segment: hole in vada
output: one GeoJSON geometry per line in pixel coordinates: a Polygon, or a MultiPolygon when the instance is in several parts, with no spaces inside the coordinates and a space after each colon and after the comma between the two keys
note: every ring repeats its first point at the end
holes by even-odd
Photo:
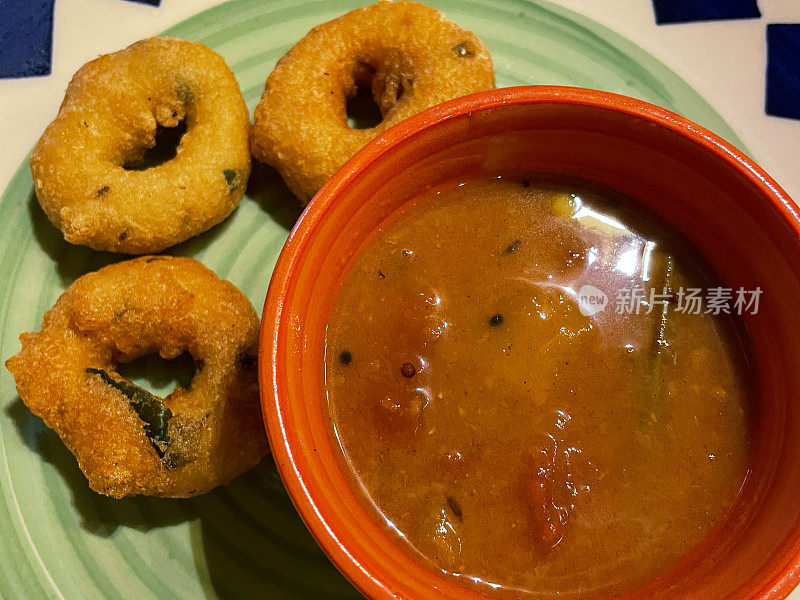
{"type": "Polygon", "coordinates": [[[351,129],[369,129],[377,126],[383,121],[383,116],[379,108],[373,99],[372,90],[370,85],[359,85],[356,92],[355,96],[347,100],[346,107],[347,122],[351,129]]]}
{"type": "Polygon", "coordinates": [[[141,388],[160,398],[166,398],[176,387],[189,388],[195,373],[202,366],[196,365],[193,356],[186,352],[172,360],[161,358],[158,354],[149,354],[136,359],[130,362],[118,365],[116,369],[120,376],[130,381],[141,388]]]}
{"type": "Polygon", "coordinates": [[[167,162],[175,157],[183,136],[186,132],[187,128],[185,121],[180,121],[175,127],[166,127],[158,125],[155,137],[155,145],[151,148],[147,149],[141,159],[124,164],[124,169],[131,170],[141,171],[161,165],[167,162]]]}
{"type": "Polygon", "coordinates": [[[375,99],[373,89],[377,71],[375,67],[367,62],[359,60],[355,64],[353,70],[353,82],[356,88],[348,91],[345,111],[348,125],[352,129],[370,129],[379,125],[383,119],[383,114],[375,99]]]}

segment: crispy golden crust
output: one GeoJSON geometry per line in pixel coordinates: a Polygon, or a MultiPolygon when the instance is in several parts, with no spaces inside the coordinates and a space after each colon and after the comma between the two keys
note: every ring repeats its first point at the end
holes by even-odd
{"type": "Polygon", "coordinates": [[[222,58],[206,46],[173,38],[149,38],[85,64],[73,77],[56,119],[48,126],[34,150],[30,161],[37,197],[50,222],[63,231],[66,241],[102,250],[134,254],[157,252],[204,231],[228,217],[243,195],[250,169],[248,138],[250,125],[248,112],[236,80],[222,58]],[[124,168],[142,158],[146,149],[154,147],[157,127],[173,127],[185,120],[186,130],[174,159],[143,171],[124,168]]]}
{"type": "Polygon", "coordinates": [[[236,288],[193,259],[152,256],[117,263],[81,277],[68,288],[44,318],[41,332],[21,335],[22,350],[6,362],[25,404],[60,436],[74,454],[94,491],[116,497],[140,494],[175,497],[199,495],[249,470],[265,455],[267,444],[259,403],[256,366],[259,320],[248,299],[236,288]],[[134,408],[134,401],[120,389],[127,383],[116,372],[116,365],[156,351],[165,359],[189,352],[195,360],[196,372],[189,389],[176,388],[162,403],[173,415],[167,423],[168,442],[155,443],[146,432],[146,424],[134,408]]]}
{"type": "Polygon", "coordinates": [[[436,9],[411,1],[381,2],[355,10],[313,29],[282,57],[268,78],[262,98],[255,111],[250,150],[256,158],[275,167],[298,198],[305,204],[339,166],[370,140],[401,120],[443,101],[494,87],[494,78],[491,57],[483,42],[475,35],[448,21],[436,9]],[[373,97],[383,116],[382,122],[374,128],[359,130],[349,128],[346,116],[346,101],[355,95],[359,85],[371,85],[373,97]]]}

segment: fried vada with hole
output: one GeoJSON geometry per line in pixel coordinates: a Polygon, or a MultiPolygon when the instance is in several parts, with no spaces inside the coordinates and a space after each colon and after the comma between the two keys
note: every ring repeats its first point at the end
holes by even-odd
{"type": "Polygon", "coordinates": [[[305,204],[342,164],[367,142],[402,120],[438,103],[460,96],[495,87],[491,56],[482,41],[474,34],[445,19],[443,15],[431,7],[412,1],[382,1],[356,10],[314,28],[280,59],[267,80],[262,98],[255,110],[250,149],[254,157],[278,170],[291,190],[305,204]],[[355,97],[359,89],[369,87],[383,120],[371,129],[353,129],[348,125],[346,107],[348,100],[355,97]]]}
{"type": "Polygon", "coordinates": [[[23,402],[64,440],[95,491],[118,498],[131,495],[186,497],[202,494],[237,477],[259,463],[268,447],[260,409],[256,368],[259,320],[249,300],[238,289],[193,259],[162,256],[149,256],[113,264],[77,279],[46,314],[40,332],[21,335],[22,350],[6,362],[23,402]],[[195,361],[195,374],[187,390],[177,386],[166,398],[159,398],[120,376],[116,366],[154,352],[169,360],[188,351],[195,361]]]}
{"type": "Polygon", "coordinates": [[[198,234],[224,220],[237,206],[243,194],[250,171],[248,139],[250,125],[249,114],[234,75],[220,55],[204,45],[175,38],[150,38],[87,63],[73,76],[56,119],[46,129],[31,155],[30,163],[37,198],[50,221],[63,232],[66,241],[105,251],[133,254],[155,253],[198,234]],[[141,162],[161,133],[185,127],[174,157],[150,168],[141,162]]]}

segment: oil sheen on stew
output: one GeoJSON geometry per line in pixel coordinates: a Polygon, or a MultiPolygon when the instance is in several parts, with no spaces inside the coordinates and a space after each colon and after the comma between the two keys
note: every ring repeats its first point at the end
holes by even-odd
{"type": "Polygon", "coordinates": [[[329,319],[326,344],[325,383],[333,434],[341,448],[343,464],[364,494],[364,503],[389,532],[434,569],[498,596],[593,597],[627,591],[664,572],[704,540],[726,514],[746,476],[749,440],[748,405],[752,392],[744,346],[731,316],[687,303],[691,288],[707,290],[720,284],[686,243],[616,194],[580,184],[516,178],[498,178],[446,187],[421,197],[368,242],[345,279],[329,319]]]}

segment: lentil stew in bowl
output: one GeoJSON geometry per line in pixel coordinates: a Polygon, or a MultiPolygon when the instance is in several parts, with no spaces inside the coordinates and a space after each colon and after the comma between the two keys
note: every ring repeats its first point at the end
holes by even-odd
{"type": "Polygon", "coordinates": [[[376,519],[434,568],[503,597],[539,594],[576,598],[623,592],[665,572],[705,537],[730,506],[747,473],[750,388],[747,357],[735,323],[734,297],[726,305],[699,293],[725,289],[684,239],[664,234],[669,227],[636,210],[618,194],[578,183],[516,178],[496,178],[445,186],[421,195],[373,236],[351,267],[332,310],[327,333],[325,383],[333,434],[342,451],[340,458],[376,519]],[[587,289],[607,301],[587,305],[587,289]]]}
{"type": "Polygon", "coordinates": [[[264,309],[259,362],[263,411],[276,464],[297,509],[325,552],[363,594],[377,600],[484,600],[523,595],[517,585],[539,598],[576,597],[624,600],[783,600],[800,581],[800,218],[793,202],[754,162],[712,133],[674,113],[628,97],[579,88],[528,86],[493,90],[438,105],[397,125],[358,152],[317,194],[298,221],[275,267],[264,309]],[[455,199],[477,189],[475,219],[465,219],[455,199]],[[365,312],[336,317],[336,307],[349,295],[365,312]],[[693,301],[693,288],[702,288],[702,310],[677,310],[693,301]],[[449,348],[462,349],[469,361],[450,366],[449,348]],[[424,235],[401,230],[417,219],[429,224],[424,235]],[[381,238],[398,234],[399,251],[393,254],[381,238]],[[469,291],[462,296],[443,286],[461,280],[469,291]],[[351,277],[370,293],[347,292],[351,277]],[[693,407],[699,420],[675,416],[693,407]],[[529,173],[547,174],[549,180],[521,179],[529,173]],[[459,244],[443,243],[439,235],[459,237],[459,244]],[[451,267],[441,265],[436,253],[448,255],[451,267]],[[330,393],[339,384],[353,395],[330,393]],[[486,429],[465,436],[469,424],[486,429]],[[452,223],[437,227],[445,213],[452,223]]]}

